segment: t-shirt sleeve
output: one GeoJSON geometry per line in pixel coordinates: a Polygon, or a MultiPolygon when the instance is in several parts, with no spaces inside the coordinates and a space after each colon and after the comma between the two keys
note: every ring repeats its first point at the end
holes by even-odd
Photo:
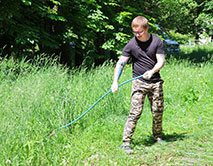
{"type": "Polygon", "coordinates": [[[158,46],[156,53],[157,54],[165,54],[165,51],[164,47],[163,42],[164,41],[160,40],[158,46]]]}
{"type": "Polygon", "coordinates": [[[122,52],[122,56],[129,57],[131,56],[131,44],[129,43],[127,43],[122,52]]]}

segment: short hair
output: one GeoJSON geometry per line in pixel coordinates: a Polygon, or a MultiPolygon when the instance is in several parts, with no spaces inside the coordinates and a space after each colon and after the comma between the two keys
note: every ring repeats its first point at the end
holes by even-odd
{"type": "Polygon", "coordinates": [[[143,16],[139,16],[135,17],[132,21],[131,25],[132,29],[134,27],[139,27],[140,26],[144,28],[145,29],[146,29],[150,26],[149,25],[147,18],[146,18],[143,16]]]}

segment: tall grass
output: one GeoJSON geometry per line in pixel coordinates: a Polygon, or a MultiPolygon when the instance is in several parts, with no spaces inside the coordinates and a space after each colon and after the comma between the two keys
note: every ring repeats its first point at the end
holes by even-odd
{"type": "MultiPolygon", "coordinates": [[[[38,58],[36,63],[33,64],[25,61],[16,61],[12,59],[3,59],[0,65],[1,72],[0,75],[0,110],[0,127],[0,165],[212,165],[212,120],[213,96],[212,92],[213,82],[212,72],[213,68],[211,61],[207,62],[202,62],[186,60],[177,60],[177,57],[171,57],[168,61],[160,73],[164,80],[165,110],[163,124],[165,142],[161,144],[154,144],[152,136],[152,120],[149,103],[146,101],[143,113],[133,136],[132,146],[136,153],[132,155],[127,155],[119,149],[122,141],[123,128],[129,112],[130,106],[131,83],[123,85],[117,93],[108,95],[103,99],[87,114],[81,119],[72,125],[61,130],[57,130],[54,136],[47,138],[50,132],[68,123],[77,118],[83,113],[96,101],[109,90],[112,82],[114,67],[113,63],[108,62],[101,66],[88,70],[86,68],[70,70],[57,64],[54,60],[48,60],[44,58],[38,58]]],[[[131,64],[125,68],[120,80],[120,83],[131,78],[131,64]]],[[[183,51],[183,56],[186,56],[183,51]]]]}

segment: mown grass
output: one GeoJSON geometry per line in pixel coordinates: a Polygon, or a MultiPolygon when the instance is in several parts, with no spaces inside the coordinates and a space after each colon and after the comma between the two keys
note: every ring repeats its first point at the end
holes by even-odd
{"type": "MultiPolygon", "coordinates": [[[[85,112],[89,107],[109,90],[112,82],[114,67],[113,63],[108,62],[101,66],[94,69],[87,70],[86,68],[69,70],[59,65],[54,61],[43,58],[38,58],[34,64],[24,61],[15,61],[12,59],[2,59],[0,66],[0,100],[0,120],[0,165],[126,165],[213,165],[212,135],[213,135],[212,125],[213,91],[212,93],[213,81],[212,73],[213,69],[211,58],[206,61],[190,61],[190,52],[183,51],[179,58],[173,56],[168,59],[164,68],[162,69],[161,74],[165,82],[164,85],[165,107],[163,126],[165,143],[159,144],[154,143],[151,130],[152,126],[152,120],[149,103],[146,101],[143,113],[139,121],[134,135],[133,136],[132,147],[136,152],[132,155],[126,155],[120,148],[122,142],[123,128],[129,112],[130,104],[131,83],[126,84],[121,87],[117,93],[113,94],[111,93],[104,98],[87,114],[81,119],[74,124],[61,130],[56,130],[56,134],[48,139],[47,136],[54,130],[59,128],[75,119],[85,112]]],[[[125,68],[119,83],[128,80],[132,77],[131,70],[131,64],[125,68]]],[[[212,55],[212,50],[209,46],[208,51],[205,55],[212,55]]],[[[201,58],[203,54],[197,54],[197,59],[201,58]]]]}

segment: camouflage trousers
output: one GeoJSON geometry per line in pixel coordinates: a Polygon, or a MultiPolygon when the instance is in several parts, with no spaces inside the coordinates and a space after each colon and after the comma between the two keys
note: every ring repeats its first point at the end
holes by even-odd
{"type": "Polygon", "coordinates": [[[156,140],[161,137],[162,129],[162,120],[164,108],[163,87],[163,80],[155,83],[147,83],[137,79],[138,80],[133,80],[132,87],[131,105],[131,109],[126,123],[124,128],[123,141],[123,145],[128,146],[131,142],[131,138],[135,130],[137,122],[139,119],[142,113],[144,103],[146,95],[147,95],[150,102],[152,115],[153,117],[153,123],[152,130],[155,141],[156,140]]]}

